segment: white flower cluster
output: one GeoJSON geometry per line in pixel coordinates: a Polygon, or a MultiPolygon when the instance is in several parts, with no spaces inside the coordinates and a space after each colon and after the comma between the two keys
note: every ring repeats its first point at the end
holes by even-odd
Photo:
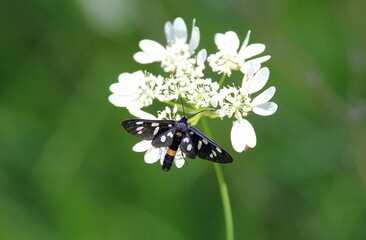
{"type": "MultiPolygon", "coordinates": [[[[205,49],[196,52],[200,39],[200,32],[194,21],[188,43],[188,31],[185,23],[182,18],[176,18],[173,23],[167,22],[164,28],[167,44],[164,46],[152,40],[142,40],[139,44],[141,51],[134,55],[135,61],[141,64],[159,62],[166,76],[156,75],[141,71],[120,74],[118,82],[111,85],[110,89],[112,93],[108,100],[116,106],[127,108],[131,114],[141,118],[154,117],[140,109],[152,105],[155,100],[162,102],[174,102],[181,97],[189,107],[199,110],[207,108],[215,108],[219,117],[235,118],[231,133],[231,139],[233,148],[240,153],[248,147],[254,148],[256,144],[256,136],[253,127],[246,119],[249,113],[253,112],[258,115],[267,116],[276,112],[278,105],[270,101],[275,92],[275,87],[270,87],[255,97],[251,96],[263,88],[269,79],[269,69],[260,65],[271,58],[268,56],[256,57],[265,50],[265,44],[249,44],[250,30],[247,34],[241,48],[239,38],[235,32],[229,31],[225,33],[219,33],[215,35],[215,43],[219,51],[208,56],[205,49]],[[244,75],[241,84],[235,84],[223,85],[225,77],[230,77],[233,71],[239,71],[244,75]],[[205,77],[203,72],[207,62],[212,71],[222,75],[220,81],[205,77]]],[[[160,119],[173,117],[166,110],[160,113],[160,119]]]]}

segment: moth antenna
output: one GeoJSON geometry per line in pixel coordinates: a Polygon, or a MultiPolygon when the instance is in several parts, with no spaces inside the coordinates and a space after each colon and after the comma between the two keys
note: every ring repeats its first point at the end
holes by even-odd
{"type": "Polygon", "coordinates": [[[215,111],[215,109],[213,108],[209,108],[202,110],[191,115],[186,118],[190,118],[196,115],[206,111],[215,111]]]}
{"type": "Polygon", "coordinates": [[[188,162],[186,157],[183,156],[184,162],[185,160],[185,165],[189,166],[188,162]]]}

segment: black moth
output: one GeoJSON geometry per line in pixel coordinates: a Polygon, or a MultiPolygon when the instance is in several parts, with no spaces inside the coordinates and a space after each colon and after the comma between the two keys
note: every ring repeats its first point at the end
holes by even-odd
{"type": "Polygon", "coordinates": [[[152,140],[152,146],[157,148],[162,147],[167,147],[166,154],[165,153],[162,169],[165,171],[169,171],[172,165],[174,158],[179,147],[185,157],[194,159],[197,156],[203,159],[221,163],[231,163],[233,160],[230,154],[220,146],[208,138],[203,134],[193,127],[189,126],[187,117],[182,117],[179,121],[169,120],[157,120],[135,119],[123,121],[122,124],[126,131],[133,135],[144,139],[145,140],[152,140]]]}

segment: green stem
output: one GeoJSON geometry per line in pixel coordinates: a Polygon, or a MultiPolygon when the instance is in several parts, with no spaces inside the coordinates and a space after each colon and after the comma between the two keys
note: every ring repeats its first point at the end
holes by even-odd
{"type": "Polygon", "coordinates": [[[229,240],[234,240],[234,230],[232,213],[228,190],[227,187],[222,170],[221,166],[217,163],[215,163],[214,166],[220,190],[222,201],[225,219],[226,231],[226,239],[229,240]]]}
{"type": "MultiPolygon", "coordinates": [[[[232,213],[228,190],[227,187],[222,170],[221,166],[217,163],[214,163],[214,166],[217,179],[222,200],[224,214],[226,230],[226,240],[234,240],[234,229],[232,213]]],[[[205,118],[202,118],[202,124],[205,132],[208,137],[211,138],[211,133],[206,120],[205,118]]]]}
{"type": "Polygon", "coordinates": [[[223,83],[225,78],[226,78],[226,74],[223,74],[219,82],[219,85],[220,89],[223,83]]]}

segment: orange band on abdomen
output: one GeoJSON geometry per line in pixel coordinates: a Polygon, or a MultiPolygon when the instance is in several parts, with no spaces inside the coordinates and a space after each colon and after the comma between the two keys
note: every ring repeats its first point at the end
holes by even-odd
{"type": "Polygon", "coordinates": [[[167,154],[173,157],[176,155],[176,151],[172,150],[168,147],[166,151],[166,155],[167,154]]]}

